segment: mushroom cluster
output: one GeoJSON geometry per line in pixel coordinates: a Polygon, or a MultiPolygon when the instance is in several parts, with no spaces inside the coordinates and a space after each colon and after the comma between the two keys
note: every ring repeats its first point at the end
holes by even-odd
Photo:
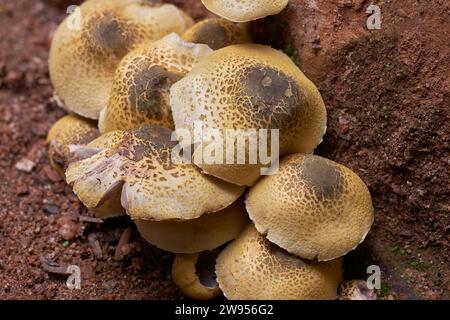
{"type": "MultiPolygon", "coordinates": [[[[287,55],[270,47],[253,43],[245,25],[234,23],[249,21],[280,12],[289,1],[202,1],[210,10],[224,18],[208,19],[197,23],[175,6],[154,1],[130,0],[88,0],[80,7],[82,16],[79,28],[70,28],[64,20],[54,35],[50,56],[50,72],[56,99],[70,114],[57,122],[48,134],[50,160],[85,206],[102,219],[128,215],[135,223],[140,234],[151,244],[176,255],[172,269],[172,279],[184,294],[195,299],[209,300],[221,294],[230,299],[336,299],[342,279],[342,257],[363,241],[373,222],[373,211],[370,193],[362,180],[348,168],[313,154],[326,131],[326,109],[319,91],[287,55]],[[241,145],[235,141],[227,146],[227,153],[219,152],[216,141],[228,135],[229,130],[252,133],[270,153],[276,170],[264,170],[267,163],[261,155],[252,161],[250,155],[254,150],[250,137],[241,145]],[[241,146],[248,157],[228,152],[241,146]],[[203,156],[209,153],[217,162],[204,161],[203,156]],[[200,123],[203,131],[215,134],[198,134],[196,126],[200,123]],[[267,143],[272,137],[277,144],[267,143]]],[[[356,289],[346,296],[366,296],[356,289]]]]}

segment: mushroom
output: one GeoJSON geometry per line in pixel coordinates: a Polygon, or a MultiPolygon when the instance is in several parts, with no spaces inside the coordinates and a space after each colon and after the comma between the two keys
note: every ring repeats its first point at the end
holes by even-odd
{"type": "MultiPolygon", "coordinates": [[[[309,81],[288,56],[267,46],[251,44],[230,46],[213,52],[198,63],[187,76],[172,86],[170,100],[175,126],[178,132],[189,130],[192,136],[196,136],[195,124],[200,123],[204,132],[208,130],[219,130],[222,138],[228,144],[229,129],[239,129],[247,133],[253,131],[261,135],[263,129],[269,130],[266,137],[275,137],[270,130],[274,130],[279,133],[279,141],[274,138],[276,150],[271,149],[272,143],[267,147],[275,161],[279,160],[274,155],[278,150],[281,156],[296,152],[311,153],[321,141],[326,129],[326,111],[321,95],[313,83],[309,81]]],[[[234,153],[235,159],[232,163],[224,158],[213,162],[203,161],[201,156],[213,141],[204,135],[199,146],[194,153],[193,162],[206,173],[238,185],[252,186],[259,178],[264,164],[260,158],[250,164],[249,139],[246,143],[245,163],[236,161],[237,153],[232,150],[226,150],[227,157],[230,151],[234,153]]],[[[179,136],[180,141],[185,140],[179,136]]]]}
{"type": "Polygon", "coordinates": [[[207,9],[213,13],[234,22],[246,22],[266,17],[266,16],[275,15],[281,12],[288,4],[288,0],[201,0],[207,9]]]}
{"type": "Polygon", "coordinates": [[[149,44],[145,44],[130,52],[121,62],[116,71],[108,106],[100,113],[99,128],[102,133],[114,130],[125,130],[134,128],[144,124],[153,124],[173,128],[173,121],[169,101],[169,91],[172,84],[182,78],[200,59],[212,51],[208,46],[201,44],[195,44],[184,41],[176,33],[171,33],[160,40],[149,44]]]}
{"type": "Polygon", "coordinates": [[[367,281],[361,280],[353,280],[351,281],[347,281],[341,284],[339,291],[339,300],[377,300],[377,296],[375,290],[369,289],[367,285],[367,281]]]}
{"type": "Polygon", "coordinates": [[[250,224],[242,234],[222,251],[217,259],[216,269],[217,281],[226,298],[233,300],[322,300],[336,299],[337,289],[342,279],[342,259],[319,263],[307,261],[291,255],[275,245],[271,243],[258,233],[254,226],[250,224]]]}
{"type": "Polygon", "coordinates": [[[252,41],[250,36],[243,26],[224,19],[216,18],[212,18],[210,19],[206,19],[195,24],[182,35],[182,38],[187,41],[194,43],[200,43],[208,45],[211,49],[216,50],[232,45],[237,44],[251,43],[252,41]]]}
{"type": "Polygon", "coordinates": [[[176,255],[172,268],[172,278],[174,282],[183,294],[193,299],[202,300],[210,300],[220,295],[221,291],[217,283],[215,273],[214,267],[217,255],[217,251],[216,251],[191,254],[180,254],[176,255]]]}
{"type": "Polygon", "coordinates": [[[98,119],[100,111],[107,105],[113,80],[114,73],[121,59],[130,51],[140,44],[157,40],[171,32],[184,33],[193,23],[192,19],[174,6],[169,4],[159,4],[152,1],[130,0],[115,0],[107,1],[89,0],[82,4],[79,11],[72,13],[80,16],[79,25],[73,25],[69,23],[71,16],[65,19],[56,30],[51,46],[49,62],[50,75],[55,91],[56,100],[68,110],[90,119],[98,119]]]}
{"type": "Polygon", "coordinates": [[[252,188],[247,195],[246,206],[251,219],[255,224],[259,232],[267,236],[267,239],[293,254],[306,259],[322,261],[328,261],[342,256],[354,249],[364,240],[370,229],[374,219],[371,196],[367,187],[359,177],[349,169],[328,159],[312,155],[296,154],[285,157],[281,162],[279,172],[275,175],[265,177],[252,188]]]}
{"type": "Polygon", "coordinates": [[[250,222],[247,215],[243,199],[240,199],[230,206],[218,212],[205,214],[199,218],[191,220],[179,222],[175,221],[157,221],[135,220],[138,230],[145,239],[152,244],[164,250],[175,253],[184,253],[188,254],[215,249],[237,237],[250,222]]]}
{"type": "Polygon", "coordinates": [[[67,115],[58,120],[52,127],[49,132],[47,137],[47,141],[49,144],[49,149],[48,153],[51,166],[64,177],[64,171],[70,158],[70,145],[83,145],[87,144],[99,136],[100,134],[95,123],[77,116],[75,115],[67,115]]]}
{"type": "Polygon", "coordinates": [[[88,157],[71,163],[66,172],[67,182],[73,186],[74,191],[85,205],[89,208],[95,208],[104,201],[115,195],[114,191],[121,195],[121,203],[132,219],[152,220],[156,221],[171,220],[181,221],[199,218],[204,214],[220,211],[235,202],[243,194],[244,189],[230,184],[215,178],[202,175],[194,165],[172,160],[177,154],[177,142],[171,140],[172,131],[166,128],[152,125],[145,125],[129,131],[112,131],[95,140],[84,148],[77,150],[77,154],[88,154],[88,157]]]}

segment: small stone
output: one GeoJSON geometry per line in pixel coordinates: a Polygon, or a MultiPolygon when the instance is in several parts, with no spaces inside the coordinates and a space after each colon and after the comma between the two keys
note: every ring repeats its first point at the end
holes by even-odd
{"type": "Polygon", "coordinates": [[[56,183],[62,181],[62,178],[60,174],[56,171],[52,169],[47,169],[46,172],[47,177],[51,182],[56,183]]]}
{"type": "Polygon", "coordinates": [[[43,206],[43,210],[47,213],[57,215],[55,214],[59,214],[60,210],[59,206],[51,204],[46,204],[43,206]]]}
{"type": "Polygon", "coordinates": [[[35,168],[36,164],[32,161],[26,158],[23,158],[17,162],[15,166],[15,167],[17,170],[29,173],[35,168]]]}
{"type": "Polygon", "coordinates": [[[63,239],[67,240],[71,240],[75,238],[78,234],[80,230],[80,226],[74,221],[74,219],[68,216],[64,216],[58,219],[58,223],[60,227],[59,229],[59,233],[63,239]]]}

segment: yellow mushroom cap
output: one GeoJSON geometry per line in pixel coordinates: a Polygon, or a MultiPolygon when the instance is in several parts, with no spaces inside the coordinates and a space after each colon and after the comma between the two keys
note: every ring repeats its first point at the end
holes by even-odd
{"type": "MultiPolygon", "coordinates": [[[[185,129],[191,130],[191,136],[195,136],[195,123],[201,122],[204,131],[211,129],[220,130],[224,141],[229,129],[251,130],[272,129],[279,130],[279,151],[281,156],[294,152],[311,153],[321,141],[326,129],[326,109],[320,94],[314,84],[309,80],[304,75],[288,56],[267,46],[251,44],[230,46],[213,52],[198,63],[187,76],[172,86],[170,100],[176,130],[185,129]]],[[[194,153],[194,163],[206,173],[238,185],[252,185],[258,180],[262,166],[259,161],[255,166],[248,163],[240,165],[235,160],[234,164],[222,164],[200,163],[194,153]]],[[[208,141],[203,139],[204,146],[196,151],[197,152],[207,146],[208,141]]]]}
{"type": "Polygon", "coordinates": [[[225,296],[232,300],[326,300],[335,299],[337,295],[337,289],[342,279],[342,259],[326,262],[316,263],[302,260],[289,254],[267,240],[258,233],[254,226],[250,225],[240,236],[223,250],[217,259],[216,269],[217,281],[225,296]]]}
{"type": "Polygon", "coordinates": [[[130,51],[142,43],[157,40],[171,32],[182,33],[193,24],[192,20],[175,6],[167,4],[158,4],[137,0],[88,0],[80,6],[80,11],[76,11],[62,22],[55,33],[51,46],[49,64],[50,75],[58,100],[70,111],[91,119],[98,119],[100,111],[107,105],[113,80],[114,73],[121,59],[130,51]]]}
{"type": "Polygon", "coordinates": [[[174,128],[169,99],[170,87],[192,69],[193,65],[212,51],[208,46],[201,44],[195,44],[184,41],[176,33],[171,33],[160,40],[149,44],[145,44],[130,52],[121,62],[116,71],[110,99],[108,105],[100,114],[99,127],[102,133],[114,130],[125,130],[134,128],[144,124],[152,124],[164,126],[170,128],[174,128]]]}
{"type": "Polygon", "coordinates": [[[371,228],[374,218],[371,196],[367,187],[359,177],[349,169],[328,159],[312,155],[295,154],[282,159],[278,173],[272,176],[265,177],[252,188],[247,195],[246,205],[251,219],[256,225],[259,232],[266,235],[269,240],[293,254],[306,259],[325,261],[341,257],[358,246],[364,239],[371,228]]]}
{"type": "Polygon", "coordinates": [[[245,22],[255,20],[280,13],[288,4],[288,0],[201,0],[206,7],[206,8],[215,14],[234,22],[245,22]]]}
{"type": "Polygon", "coordinates": [[[176,253],[193,253],[215,249],[237,237],[250,221],[247,215],[243,199],[240,199],[230,206],[218,212],[205,214],[199,218],[182,222],[172,221],[155,221],[135,220],[138,230],[145,239],[152,244],[164,250],[176,253]]]}
{"type": "Polygon", "coordinates": [[[212,252],[201,252],[203,253],[187,254],[178,254],[176,257],[172,266],[172,279],[179,289],[187,296],[193,299],[202,300],[210,300],[220,295],[221,291],[215,279],[214,266],[216,255],[212,252]]]}
{"type": "Polygon", "coordinates": [[[182,35],[182,38],[187,41],[194,43],[200,43],[208,45],[211,49],[216,50],[232,45],[237,44],[251,43],[252,40],[249,34],[243,26],[224,19],[216,18],[212,18],[203,20],[195,24],[182,35]]]}
{"type": "MultiPolygon", "coordinates": [[[[71,163],[66,173],[67,182],[73,186],[74,191],[85,205],[89,208],[95,208],[106,198],[111,197],[111,191],[121,187],[121,201],[122,205],[133,219],[154,220],[154,221],[171,220],[181,221],[199,218],[205,213],[216,212],[227,207],[236,201],[243,193],[244,189],[224,182],[218,179],[202,175],[196,167],[191,164],[178,164],[172,161],[172,153],[176,153],[177,142],[172,141],[172,131],[163,127],[148,125],[143,126],[129,131],[113,131],[106,134],[110,140],[109,147],[100,148],[88,158],[71,163]]],[[[89,150],[98,148],[95,140],[85,148],[89,150]]],[[[100,137],[103,142],[108,139],[100,137]]],[[[82,154],[83,150],[76,151],[82,154]]]]}
{"type": "Polygon", "coordinates": [[[66,165],[67,165],[71,155],[70,150],[70,145],[86,145],[100,135],[96,125],[90,121],[74,115],[67,115],[58,120],[52,127],[49,132],[47,138],[49,145],[49,157],[52,167],[64,176],[64,172],[66,165]]]}

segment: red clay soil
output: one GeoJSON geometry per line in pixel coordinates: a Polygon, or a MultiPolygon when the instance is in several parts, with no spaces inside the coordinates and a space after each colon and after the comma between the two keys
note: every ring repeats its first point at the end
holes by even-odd
{"type": "MultiPolygon", "coordinates": [[[[292,0],[280,17],[267,19],[253,29],[265,40],[286,51],[318,85],[324,97],[329,114],[329,128],[324,142],[317,152],[350,167],[362,177],[372,192],[376,214],[376,222],[367,242],[347,259],[347,269],[362,277],[368,263],[380,263],[384,272],[382,296],[389,298],[416,298],[436,299],[449,298],[450,231],[449,180],[450,61],[449,34],[450,9],[447,1],[379,1],[383,11],[383,30],[369,32],[365,27],[367,1],[336,1],[292,0]]],[[[47,3],[65,0],[1,0],[0,5],[0,299],[177,299],[183,297],[170,280],[170,266],[173,256],[156,249],[142,240],[130,222],[125,218],[101,224],[85,221],[89,214],[69,188],[49,166],[45,139],[50,126],[65,113],[53,102],[47,67],[48,50],[51,36],[64,14],[66,2],[59,7],[47,3]],[[65,284],[67,276],[54,274],[52,267],[64,267],[69,264],[80,265],[82,274],[82,290],[68,290],[65,284]],[[130,241],[118,241],[130,234],[131,227],[130,241]]],[[[199,20],[206,13],[198,1],[171,0],[199,20]]]]}

